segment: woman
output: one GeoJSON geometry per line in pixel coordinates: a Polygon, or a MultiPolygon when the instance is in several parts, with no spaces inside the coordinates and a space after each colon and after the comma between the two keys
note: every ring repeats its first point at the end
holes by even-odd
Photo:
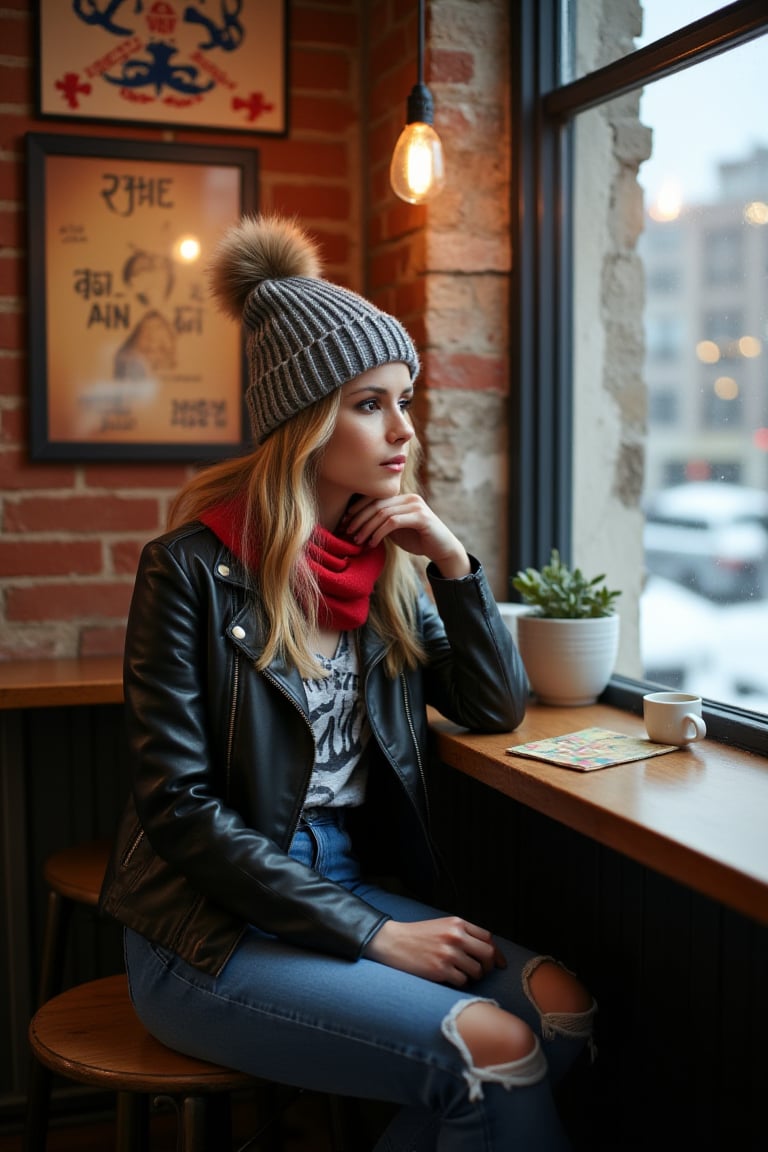
{"type": "Polygon", "coordinates": [[[193,479],[174,502],[169,532],[144,548],[126,632],[125,685],[132,791],[102,895],[102,909],[126,924],[126,959],[133,1003],[150,1032],[174,1048],[264,1077],[319,1090],[386,1100],[402,1106],[376,1147],[380,1150],[559,1150],[568,1147],[552,1099],[552,1086],[590,1039],[594,1004],[583,986],[562,966],[421,901],[434,874],[425,779],[427,704],[468,729],[505,732],[521,723],[526,697],[525,672],[480,567],[417,491],[418,447],[409,411],[419,364],[412,341],[398,321],[357,295],[322,279],[314,246],[296,225],[274,217],[246,218],[223,238],[211,266],[212,289],[221,307],[245,324],[249,367],[247,401],[256,448],[249,457],[213,466],[193,479]]]}

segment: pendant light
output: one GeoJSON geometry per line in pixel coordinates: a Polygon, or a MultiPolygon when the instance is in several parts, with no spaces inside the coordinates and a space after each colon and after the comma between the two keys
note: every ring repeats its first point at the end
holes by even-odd
{"type": "Polygon", "coordinates": [[[442,144],[433,127],[434,109],[432,95],[423,81],[424,31],[424,0],[418,0],[418,80],[408,96],[406,126],[401,133],[394,150],[390,167],[390,181],[392,189],[399,198],[411,204],[422,204],[433,198],[443,187],[445,177],[442,144]]]}

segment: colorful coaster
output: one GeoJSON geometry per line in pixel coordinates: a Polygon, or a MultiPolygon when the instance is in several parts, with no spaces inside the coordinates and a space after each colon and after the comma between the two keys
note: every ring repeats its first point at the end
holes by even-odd
{"type": "Polygon", "coordinates": [[[632,736],[597,727],[593,727],[578,731],[510,747],[505,750],[511,754],[541,760],[579,771],[591,771],[610,766],[656,756],[676,750],[676,746],[655,743],[646,738],[632,736]]]}

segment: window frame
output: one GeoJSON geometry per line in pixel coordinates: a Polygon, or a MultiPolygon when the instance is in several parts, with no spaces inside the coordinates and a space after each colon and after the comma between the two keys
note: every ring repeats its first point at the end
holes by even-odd
{"type": "MultiPolygon", "coordinates": [[[[511,239],[515,256],[510,295],[509,572],[547,562],[552,540],[557,540],[562,555],[569,560],[573,549],[570,502],[573,455],[571,214],[573,183],[573,123],[581,112],[768,33],[768,14],[764,0],[740,0],[580,78],[559,84],[560,63],[570,48],[564,41],[563,0],[514,0],[510,3],[512,136],[511,239]]],[[[768,722],[756,713],[707,699],[704,707],[710,736],[768,756],[768,722]]],[[[602,699],[625,710],[642,714],[642,694],[660,685],[614,675],[602,699]]]]}

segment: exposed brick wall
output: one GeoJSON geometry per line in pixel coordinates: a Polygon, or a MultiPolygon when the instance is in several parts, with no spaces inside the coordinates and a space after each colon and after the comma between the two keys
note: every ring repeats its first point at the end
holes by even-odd
{"type": "Polygon", "coordinates": [[[507,409],[509,364],[508,343],[510,146],[509,113],[509,5],[503,0],[432,0],[427,5],[425,79],[435,100],[435,125],[445,147],[447,180],[442,192],[429,206],[413,207],[394,200],[387,184],[392,145],[404,124],[407,95],[416,80],[417,6],[414,0],[379,0],[371,5],[368,25],[370,146],[368,239],[370,252],[369,287],[382,306],[397,309],[422,350],[423,370],[416,409],[427,451],[425,480],[432,504],[483,561],[498,597],[510,598],[506,575],[507,409]]]}
{"type": "Polygon", "coordinates": [[[403,319],[422,350],[425,365],[418,410],[428,454],[427,485],[440,511],[485,560],[499,595],[507,592],[503,576],[504,406],[506,391],[506,286],[509,267],[506,6],[501,0],[433,0],[428,4],[427,77],[436,101],[436,125],[446,144],[450,184],[429,209],[402,205],[388,189],[390,153],[404,122],[406,97],[416,78],[417,0],[293,0],[291,6],[289,135],[284,138],[35,120],[33,2],[6,0],[0,8],[0,506],[0,659],[119,652],[140,545],[164,527],[169,501],[188,473],[184,465],[30,462],[27,452],[27,401],[24,135],[28,130],[256,148],[260,156],[260,208],[295,213],[321,243],[327,276],[367,294],[403,319]]]}
{"type": "Polygon", "coordinates": [[[27,457],[27,401],[24,135],[27,131],[174,140],[192,143],[256,148],[260,156],[260,207],[296,213],[322,245],[328,276],[359,290],[363,288],[360,252],[360,19],[357,0],[292,4],[290,52],[290,135],[285,138],[218,133],[186,132],[35,119],[33,3],[7,0],[0,9],[0,333],[0,659],[119,652],[140,545],[163,528],[170,499],[188,474],[179,464],[33,463],[27,457]]]}

